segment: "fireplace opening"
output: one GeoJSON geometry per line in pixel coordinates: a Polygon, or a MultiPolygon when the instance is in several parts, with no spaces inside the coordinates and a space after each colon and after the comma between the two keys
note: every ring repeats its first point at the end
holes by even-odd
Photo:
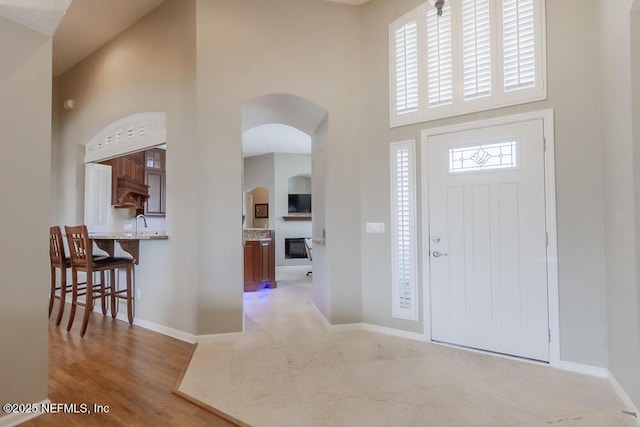
{"type": "Polygon", "coordinates": [[[305,238],[285,238],[285,259],[292,259],[307,258],[307,255],[305,245],[305,238]]]}

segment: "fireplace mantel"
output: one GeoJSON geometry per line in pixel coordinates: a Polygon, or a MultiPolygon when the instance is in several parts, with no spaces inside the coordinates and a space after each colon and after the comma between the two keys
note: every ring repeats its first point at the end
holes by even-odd
{"type": "Polygon", "coordinates": [[[310,215],[295,215],[291,216],[284,216],[282,217],[284,221],[310,221],[312,220],[312,216],[310,215]]]}

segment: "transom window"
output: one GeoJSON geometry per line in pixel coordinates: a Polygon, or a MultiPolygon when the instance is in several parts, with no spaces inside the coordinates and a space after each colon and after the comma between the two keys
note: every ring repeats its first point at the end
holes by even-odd
{"type": "Polygon", "coordinates": [[[389,25],[390,67],[390,123],[392,127],[512,105],[546,99],[545,66],[544,0],[446,0],[441,17],[429,3],[425,3],[389,25]]]}
{"type": "Polygon", "coordinates": [[[467,146],[451,148],[449,150],[449,172],[453,173],[477,171],[500,169],[513,169],[518,168],[518,143],[514,140],[509,141],[479,144],[467,146]]]}

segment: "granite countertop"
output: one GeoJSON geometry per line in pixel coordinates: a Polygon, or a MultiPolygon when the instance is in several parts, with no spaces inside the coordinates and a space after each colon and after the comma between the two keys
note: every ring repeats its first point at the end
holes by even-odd
{"type": "Polygon", "coordinates": [[[168,235],[154,232],[146,232],[135,235],[133,233],[115,232],[111,233],[107,232],[100,232],[96,233],[89,233],[89,237],[93,239],[101,239],[124,240],[164,240],[168,239],[168,235]]]}
{"type": "Polygon", "coordinates": [[[271,235],[271,229],[252,229],[243,229],[243,241],[257,241],[261,240],[270,239],[271,235]]]}

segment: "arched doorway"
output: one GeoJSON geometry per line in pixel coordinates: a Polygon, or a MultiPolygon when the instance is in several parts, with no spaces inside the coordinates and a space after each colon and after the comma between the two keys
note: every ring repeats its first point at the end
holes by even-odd
{"type": "MultiPolygon", "coordinates": [[[[302,265],[310,261],[303,259],[285,258],[286,238],[293,238],[289,234],[299,234],[298,238],[311,238],[319,240],[323,238],[325,226],[325,184],[327,133],[327,111],[313,102],[298,96],[287,94],[269,94],[250,100],[242,105],[243,151],[249,151],[252,156],[258,155],[272,157],[270,165],[278,164],[278,153],[288,153],[287,162],[290,170],[282,172],[284,185],[280,183],[274,178],[264,184],[260,184],[255,179],[242,185],[245,193],[243,211],[247,217],[248,206],[246,193],[252,186],[263,185],[270,188],[268,205],[269,211],[268,227],[276,229],[276,259],[283,265],[302,265]],[[294,194],[302,193],[310,195],[313,214],[307,213],[290,213],[288,184],[290,176],[305,176],[309,183],[309,191],[296,187],[294,194]],[[301,163],[291,166],[297,160],[296,156],[308,156],[308,169],[301,163]],[[286,148],[279,148],[273,138],[273,131],[286,137],[278,139],[280,144],[285,143],[286,148]],[[256,140],[256,133],[260,134],[258,137],[261,147],[257,147],[246,140],[256,140]]],[[[326,274],[314,267],[313,301],[319,307],[327,307],[329,300],[328,286],[323,286],[323,278],[326,274]]],[[[270,171],[272,178],[278,174],[270,171]]],[[[321,264],[315,257],[314,264],[321,264]]]]}

